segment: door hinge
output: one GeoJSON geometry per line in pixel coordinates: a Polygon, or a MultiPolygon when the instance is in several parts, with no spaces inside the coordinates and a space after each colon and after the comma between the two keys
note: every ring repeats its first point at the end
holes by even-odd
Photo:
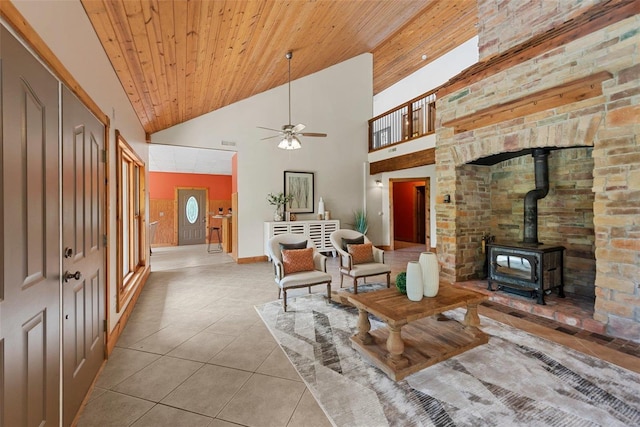
{"type": "Polygon", "coordinates": [[[104,150],[101,150],[101,161],[102,163],[106,163],[106,150],[102,149],[104,150]]]}
{"type": "Polygon", "coordinates": [[[103,328],[104,332],[107,332],[108,328],[107,320],[105,318],[103,321],[103,328]]]}
{"type": "Polygon", "coordinates": [[[108,241],[106,233],[104,236],[103,234],[103,246],[106,248],[108,245],[108,241]]]}

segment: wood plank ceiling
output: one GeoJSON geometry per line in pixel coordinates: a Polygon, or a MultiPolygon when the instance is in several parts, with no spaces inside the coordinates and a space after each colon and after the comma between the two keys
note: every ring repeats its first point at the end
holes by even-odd
{"type": "Polygon", "coordinates": [[[294,53],[291,65],[292,80],[297,79],[370,51],[374,59],[374,93],[378,93],[477,34],[476,0],[157,0],[81,0],[95,30],[146,132],[156,132],[286,83],[288,77],[285,53],[290,50],[294,53]]]}

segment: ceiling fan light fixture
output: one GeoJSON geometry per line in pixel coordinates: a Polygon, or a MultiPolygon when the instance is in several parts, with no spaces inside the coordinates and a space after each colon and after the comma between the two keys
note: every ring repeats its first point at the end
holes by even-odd
{"type": "Polygon", "coordinates": [[[301,144],[299,140],[296,136],[294,136],[286,135],[278,145],[278,148],[288,150],[292,150],[299,149],[301,148],[301,144]]]}
{"type": "MultiPolygon", "coordinates": [[[[294,126],[291,122],[291,64],[292,52],[288,51],[285,56],[288,61],[288,116],[289,120],[288,124],[282,126],[281,130],[257,126],[260,128],[278,132],[283,138],[276,147],[281,149],[290,150],[300,149],[302,147],[297,135],[312,137],[326,137],[327,133],[307,132],[301,132],[306,126],[300,123],[294,126]]],[[[272,137],[262,138],[263,139],[269,139],[277,137],[278,135],[272,137]]]]}

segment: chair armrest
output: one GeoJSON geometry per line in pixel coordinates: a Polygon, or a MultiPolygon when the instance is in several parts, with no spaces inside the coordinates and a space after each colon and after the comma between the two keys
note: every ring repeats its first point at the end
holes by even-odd
{"type": "Polygon", "coordinates": [[[342,268],[346,268],[350,270],[351,270],[352,262],[352,258],[350,254],[346,251],[341,248],[341,247],[334,245],[334,249],[335,249],[340,259],[340,267],[342,268]]]}
{"type": "Polygon", "coordinates": [[[351,270],[353,264],[351,255],[347,253],[343,253],[345,254],[340,256],[340,266],[341,268],[345,268],[349,270],[351,270]]]}
{"type": "Polygon", "coordinates": [[[282,262],[277,258],[272,256],[272,260],[274,268],[274,273],[275,277],[277,280],[281,280],[284,276],[284,267],[282,262]]]}
{"type": "Polygon", "coordinates": [[[374,261],[378,263],[384,263],[384,250],[380,249],[376,247],[373,247],[373,253],[374,261]]]}
{"type": "Polygon", "coordinates": [[[313,257],[314,265],[315,269],[319,271],[326,272],[326,256],[318,252],[315,252],[313,257]]]}

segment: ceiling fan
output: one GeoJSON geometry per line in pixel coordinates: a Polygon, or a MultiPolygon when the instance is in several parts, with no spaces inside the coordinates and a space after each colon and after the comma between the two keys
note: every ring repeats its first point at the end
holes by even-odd
{"type": "Polygon", "coordinates": [[[258,126],[258,128],[278,132],[278,135],[262,138],[262,140],[270,139],[278,137],[282,138],[281,142],[278,144],[278,148],[290,150],[302,148],[298,136],[317,137],[326,137],[327,133],[305,132],[300,132],[306,128],[304,124],[291,125],[291,66],[292,52],[288,51],[285,56],[288,61],[288,73],[289,77],[288,82],[288,86],[289,96],[288,100],[289,106],[289,123],[282,126],[281,130],[280,130],[258,126]]]}

